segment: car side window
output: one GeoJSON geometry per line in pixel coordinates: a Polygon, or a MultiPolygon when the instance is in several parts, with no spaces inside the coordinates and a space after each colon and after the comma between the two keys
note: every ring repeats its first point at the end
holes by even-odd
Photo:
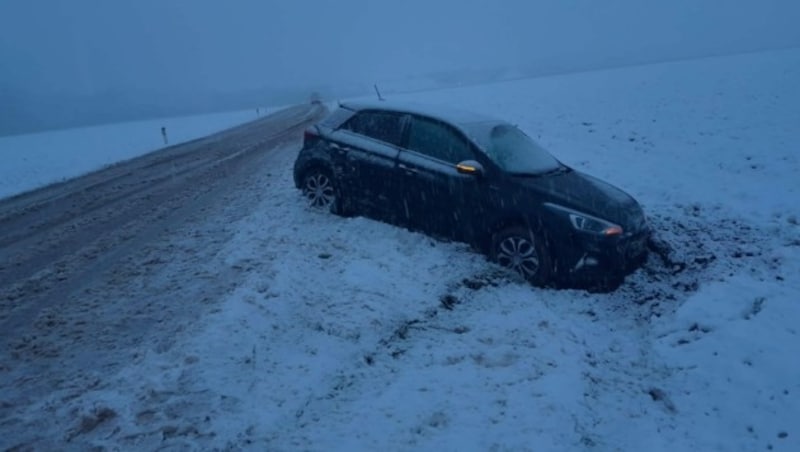
{"type": "Polygon", "coordinates": [[[413,117],[411,121],[411,127],[407,145],[408,149],[454,164],[474,158],[466,138],[451,127],[439,122],[423,118],[413,117]]]}
{"type": "Polygon", "coordinates": [[[326,118],[320,123],[323,126],[330,128],[336,128],[340,126],[354,115],[354,112],[348,109],[342,108],[340,107],[334,111],[326,118]]]}
{"type": "Polygon", "coordinates": [[[344,124],[342,128],[346,130],[394,145],[399,146],[401,141],[402,124],[400,115],[391,113],[383,112],[365,111],[357,114],[344,124]]]}

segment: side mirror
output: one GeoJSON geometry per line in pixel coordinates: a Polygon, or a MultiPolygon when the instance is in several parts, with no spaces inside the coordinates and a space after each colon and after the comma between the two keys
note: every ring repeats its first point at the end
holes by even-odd
{"type": "Polygon", "coordinates": [[[484,175],[484,169],[482,165],[478,162],[474,160],[468,160],[458,163],[456,166],[458,173],[470,175],[478,177],[484,175]]]}

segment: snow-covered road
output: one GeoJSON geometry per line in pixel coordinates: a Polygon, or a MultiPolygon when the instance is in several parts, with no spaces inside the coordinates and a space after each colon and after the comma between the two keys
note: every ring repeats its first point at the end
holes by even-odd
{"type": "Polygon", "coordinates": [[[55,412],[71,405],[45,406],[51,394],[83,393],[98,375],[108,376],[128,364],[145,349],[168,349],[176,333],[203,316],[206,308],[239,282],[237,270],[222,272],[210,264],[222,245],[235,233],[230,224],[252,211],[255,202],[269,190],[253,180],[269,169],[269,155],[296,141],[302,130],[323,112],[319,107],[301,106],[279,112],[268,117],[203,139],[159,151],[86,176],[0,202],[0,337],[4,346],[0,355],[2,446],[12,447],[14,440],[56,450],[70,434],[71,422],[55,412]],[[38,425],[48,426],[45,436],[38,425]],[[44,438],[44,447],[35,438],[44,438]]]}
{"type": "MultiPolygon", "coordinates": [[[[621,185],[644,203],[654,227],[674,249],[671,263],[654,256],[616,292],[607,294],[537,289],[520,283],[467,248],[361,218],[341,218],[308,209],[291,182],[291,165],[300,146],[298,135],[256,158],[227,180],[231,186],[166,228],[155,222],[147,240],[108,266],[101,263],[88,287],[28,317],[33,323],[14,323],[0,366],[0,448],[51,450],[441,450],[800,450],[800,367],[797,324],[800,319],[800,213],[796,199],[800,161],[797,157],[800,52],[795,51],[624,69],[411,95],[412,100],[447,103],[505,116],[538,137],[568,163],[621,185]]],[[[26,288],[10,301],[38,296],[26,288]]],[[[23,317],[4,307],[4,321],[23,317]]],[[[59,278],[57,271],[33,277],[59,278]]]]}

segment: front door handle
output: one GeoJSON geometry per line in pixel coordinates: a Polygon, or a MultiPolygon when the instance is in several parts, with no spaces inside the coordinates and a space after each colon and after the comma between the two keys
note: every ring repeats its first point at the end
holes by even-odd
{"type": "Polygon", "coordinates": [[[350,148],[349,147],[340,145],[336,143],[331,143],[330,147],[334,150],[340,152],[346,152],[350,150],[350,148]]]}

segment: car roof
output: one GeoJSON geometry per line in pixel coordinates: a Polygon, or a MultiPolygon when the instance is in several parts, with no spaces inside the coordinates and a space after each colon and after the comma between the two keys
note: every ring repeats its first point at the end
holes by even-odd
{"type": "Polygon", "coordinates": [[[348,109],[356,111],[367,110],[379,110],[421,115],[444,121],[457,126],[464,126],[470,124],[482,122],[493,122],[495,123],[504,122],[497,118],[451,107],[443,105],[429,104],[408,103],[391,101],[352,101],[342,103],[341,106],[348,109]]]}

